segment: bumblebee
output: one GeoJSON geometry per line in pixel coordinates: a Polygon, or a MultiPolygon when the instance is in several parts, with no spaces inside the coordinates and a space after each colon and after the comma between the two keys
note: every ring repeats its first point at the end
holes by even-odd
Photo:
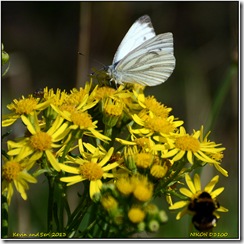
{"type": "Polygon", "coordinates": [[[193,199],[189,205],[188,206],[188,210],[195,213],[192,219],[192,222],[196,229],[200,231],[210,231],[215,227],[217,222],[217,218],[215,214],[214,216],[214,211],[218,209],[220,207],[219,203],[215,200],[212,199],[211,195],[207,192],[202,192],[197,198],[193,199]]]}

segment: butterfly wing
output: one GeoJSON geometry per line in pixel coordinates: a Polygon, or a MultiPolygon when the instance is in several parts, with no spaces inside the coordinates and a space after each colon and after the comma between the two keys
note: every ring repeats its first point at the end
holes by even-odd
{"type": "Polygon", "coordinates": [[[113,76],[117,83],[137,83],[148,86],[153,86],[158,85],[162,83],[167,80],[172,73],[175,67],[175,59],[173,53],[173,37],[172,33],[166,33],[164,34],[160,34],[148,40],[133,50],[128,53],[117,65],[113,67],[113,76]]]}
{"type": "Polygon", "coordinates": [[[134,23],[129,30],[123,39],[118,48],[114,57],[112,65],[116,63],[126,56],[129,52],[133,50],[142,44],[142,43],[155,36],[155,32],[153,27],[149,15],[145,15],[141,17],[136,21],[134,23]]]}

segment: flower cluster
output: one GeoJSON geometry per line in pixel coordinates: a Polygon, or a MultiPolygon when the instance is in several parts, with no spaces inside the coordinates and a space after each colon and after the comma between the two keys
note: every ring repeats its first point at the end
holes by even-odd
{"type": "MultiPolygon", "coordinates": [[[[59,194],[63,202],[58,211],[67,214],[68,218],[67,222],[63,224],[63,217],[55,218],[57,226],[62,226],[68,237],[114,237],[129,236],[142,231],[157,231],[161,225],[167,221],[167,216],[165,210],[160,210],[153,202],[155,197],[165,197],[172,210],[183,207],[187,208],[177,215],[177,220],[187,212],[193,212],[191,206],[195,199],[203,192],[200,187],[200,180],[198,176],[194,178],[195,187],[190,179],[189,174],[197,168],[205,166],[214,166],[223,176],[228,176],[227,172],[221,165],[224,147],[209,140],[209,132],[204,134],[203,127],[188,134],[181,121],[171,114],[172,109],[159,102],[152,96],[145,96],[144,87],[137,85],[121,85],[116,89],[109,86],[93,85],[92,80],[87,82],[84,88],[73,89],[69,92],[46,88],[28,96],[13,100],[7,107],[12,113],[3,116],[2,127],[8,127],[20,119],[26,128],[22,137],[7,141],[7,151],[3,154],[4,162],[2,169],[2,193],[6,196],[9,205],[15,189],[26,200],[29,183],[37,183],[37,177],[41,174],[45,174],[50,184],[50,191],[54,191],[57,183],[59,188],[58,194],[54,195],[50,194],[52,198],[59,194]],[[80,196],[80,202],[76,209],[71,213],[66,193],[67,187],[74,184],[83,184],[83,192],[80,196]],[[86,214],[95,209],[96,214],[90,214],[90,221],[85,229],[78,229],[86,214]],[[178,193],[177,187],[185,177],[190,191],[182,187],[178,193]],[[180,196],[184,201],[173,204],[172,196],[180,196]]],[[[217,175],[204,190],[214,200],[224,189],[211,191],[217,182],[217,175]]],[[[217,203],[211,214],[216,211],[228,211],[217,203]]],[[[61,204],[58,199],[52,199],[50,203],[61,204]]],[[[49,218],[51,224],[53,216],[58,216],[50,213],[49,218]]],[[[53,210],[53,205],[48,207],[53,210]]]]}

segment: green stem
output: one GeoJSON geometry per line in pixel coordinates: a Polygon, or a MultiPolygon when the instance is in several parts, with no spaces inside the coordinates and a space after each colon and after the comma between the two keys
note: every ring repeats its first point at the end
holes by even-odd
{"type": "Polygon", "coordinates": [[[53,177],[47,176],[48,180],[49,191],[48,198],[48,210],[47,223],[48,231],[53,231],[53,217],[54,201],[54,186],[53,177]]]}
{"type": "Polygon", "coordinates": [[[216,123],[217,117],[220,111],[224,101],[227,96],[232,79],[235,74],[236,76],[237,70],[237,68],[235,64],[233,65],[231,65],[229,69],[228,69],[222,84],[221,83],[221,87],[218,90],[218,92],[215,98],[212,108],[212,110],[208,119],[205,127],[207,132],[208,131],[214,128],[214,124],[216,123]]]}

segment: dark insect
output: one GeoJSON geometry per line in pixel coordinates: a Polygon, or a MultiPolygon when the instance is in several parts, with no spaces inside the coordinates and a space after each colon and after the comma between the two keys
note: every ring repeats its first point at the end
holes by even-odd
{"type": "Polygon", "coordinates": [[[44,90],[40,88],[41,89],[37,89],[33,94],[33,97],[38,98],[43,98],[44,94],[44,90]]]}
{"type": "Polygon", "coordinates": [[[195,213],[192,219],[192,222],[196,229],[200,231],[210,231],[215,227],[217,222],[217,218],[215,214],[214,216],[214,211],[220,207],[219,203],[215,200],[213,200],[210,194],[206,192],[203,192],[189,204],[188,209],[189,210],[195,213]]]}

